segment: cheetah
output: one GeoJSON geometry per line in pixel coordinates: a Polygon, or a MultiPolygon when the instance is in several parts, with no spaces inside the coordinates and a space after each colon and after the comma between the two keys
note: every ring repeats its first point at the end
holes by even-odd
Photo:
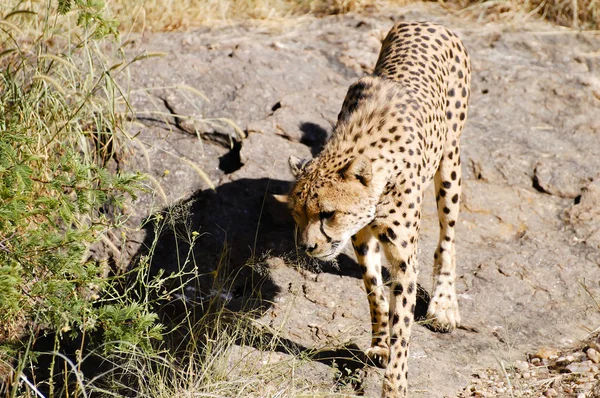
{"type": "Polygon", "coordinates": [[[434,255],[433,274],[433,291],[427,314],[434,327],[446,331],[456,328],[460,321],[455,285],[455,232],[461,192],[460,136],[466,121],[470,89],[470,59],[464,46],[458,37],[443,26],[425,22],[400,23],[395,25],[385,38],[373,73],[350,85],[331,137],[317,157],[309,161],[290,157],[290,166],[296,179],[287,201],[298,228],[300,244],[310,256],[326,261],[335,259],[347,242],[351,240],[361,270],[370,308],[372,327],[372,342],[365,355],[385,369],[382,393],[384,397],[407,397],[408,346],[415,310],[418,272],[417,249],[423,195],[430,182],[434,181],[440,229],[439,242],[434,255]],[[385,298],[381,266],[381,251],[390,263],[389,300],[385,298]]]}

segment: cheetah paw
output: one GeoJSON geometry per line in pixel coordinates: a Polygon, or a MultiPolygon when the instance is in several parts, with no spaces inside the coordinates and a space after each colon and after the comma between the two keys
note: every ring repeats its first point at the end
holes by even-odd
{"type": "Polygon", "coordinates": [[[427,312],[427,317],[430,322],[433,329],[442,332],[448,332],[453,330],[460,325],[460,316],[456,294],[452,291],[446,291],[443,289],[436,289],[435,293],[432,297],[427,312]]]}
{"type": "Polygon", "coordinates": [[[373,346],[368,348],[365,353],[368,359],[369,365],[381,368],[386,368],[388,363],[389,353],[389,348],[380,346],[373,346]]]}

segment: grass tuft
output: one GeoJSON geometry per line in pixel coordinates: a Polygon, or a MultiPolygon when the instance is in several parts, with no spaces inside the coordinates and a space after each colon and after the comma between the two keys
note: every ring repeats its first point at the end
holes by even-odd
{"type": "MultiPolygon", "coordinates": [[[[109,6],[114,15],[120,15],[120,30],[125,31],[184,31],[217,21],[223,21],[249,19],[260,20],[284,20],[310,14],[319,16],[355,12],[363,12],[388,6],[401,6],[418,1],[414,0],[195,0],[169,1],[113,0],[109,6]]],[[[596,0],[459,0],[455,1],[438,1],[447,9],[457,11],[467,11],[462,15],[473,15],[478,18],[486,20],[521,21],[525,15],[535,15],[557,24],[578,29],[598,29],[600,25],[600,3],[596,0]]]]}
{"type": "Polygon", "coordinates": [[[127,16],[120,20],[122,31],[177,31],[188,30],[209,23],[217,21],[246,19],[263,20],[280,20],[309,14],[322,15],[342,14],[349,12],[356,12],[386,4],[405,5],[413,0],[203,0],[161,1],[157,0],[141,1],[114,0],[109,5],[114,15],[127,16]]]}
{"type": "Polygon", "coordinates": [[[600,3],[596,0],[459,0],[455,2],[443,3],[452,10],[459,11],[461,15],[474,17],[480,20],[489,21],[524,22],[533,17],[544,19],[558,25],[584,30],[588,29],[592,30],[600,28],[600,3]]]}

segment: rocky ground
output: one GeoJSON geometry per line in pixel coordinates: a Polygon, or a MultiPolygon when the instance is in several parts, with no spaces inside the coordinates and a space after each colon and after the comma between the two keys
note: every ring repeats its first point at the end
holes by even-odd
{"type": "MultiPolygon", "coordinates": [[[[600,324],[600,231],[600,34],[566,30],[544,23],[484,24],[448,14],[436,4],[422,4],[365,14],[300,19],[283,23],[242,24],[183,33],[160,33],[131,38],[127,53],[162,52],[168,55],[138,62],[132,71],[132,103],[137,111],[131,155],[123,164],[151,175],[148,183],[160,188],[156,195],[145,195],[135,204],[131,226],[150,214],[173,205],[192,217],[179,229],[200,232],[193,252],[203,280],[195,294],[200,297],[214,294],[215,263],[238,276],[224,297],[240,310],[248,310],[247,303],[260,296],[258,321],[275,333],[282,346],[275,354],[246,347],[232,353],[232,358],[248,356],[264,363],[294,361],[293,373],[264,382],[256,396],[274,396],[284,385],[293,384],[295,393],[328,393],[378,395],[382,372],[372,368],[355,373],[362,380],[341,388],[335,377],[343,363],[352,363],[370,343],[368,307],[360,274],[349,249],[337,265],[309,263],[295,255],[292,219],[271,195],[285,193],[292,178],[287,165],[288,155],[311,156],[317,154],[335,121],[348,85],[374,68],[382,37],[397,20],[432,20],[448,26],[464,40],[473,61],[473,92],[468,123],[462,139],[463,189],[461,216],[457,226],[458,292],[464,326],[451,334],[439,334],[417,324],[411,341],[410,396],[439,397],[494,396],[576,396],[589,392],[598,374],[599,348],[590,333],[600,324]]],[[[438,234],[434,201],[431,191],[425,201],[420,249],[421,287],[430,289],[429,271],[438,234]]],[[[154,268],[176,271],[188,246],[176,246],[173,232],[161,233],[153,261],[154,268]]],[[[157,232],[148,227],[132,233],[115,260],[124,264],[150,244],[157,232]]]]}

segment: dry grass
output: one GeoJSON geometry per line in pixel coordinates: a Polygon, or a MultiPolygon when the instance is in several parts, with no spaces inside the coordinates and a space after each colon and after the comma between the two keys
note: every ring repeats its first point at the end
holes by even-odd
{"type": "MultiPolygon", "coordinates": [[[[402,6],[419,0],[163,0],[108,0],[107,5],[112,15],[116,15],[123,31],[183,31],[217,21],[246,19],[263,20],[278,20],[310,14],[315,15],[325,15],[367,11],[390,5],[402,6]]],[[[600,0],[438,0],[442,5],[452,11],[466,11],[465,15],[469,15],[486,21],[503,20],[523,20],[523,15],[535,15],[558,24],[578,29],[598,29],[600,25],[600,0]]]]}
{"type": "Polygon", "coordinates": [[[106,2],[112,15],[116,15],[121,23],[121,28],[125,30],[144,31],[181,31],[215,21],[243,19],[268,20],[275,20],[310,14],[317,15],[341,14],[348,12],[358,12],[384,5],[394,4],[399,5],[415,2],[415,0],[164,0],[113,0],[106,2]]]}
{"type": "Polygon", "coordinates": [[[551,22],[576,29],[600,29],[600,0],[483,0],[459,0],[446,3],[451,9],[462,10],[483,20],[490,21],[499,20],[504,21],[518,19],[523,20],[522,15],[536,15],[551,22]]]}
{"type": "Polygon", "coordinates": [[[600,26],[600,1],[596,0],[556,0],[548,2],[540,0],[533,0],[532,2],[535,7],[540,9],[540,13],[548,19],[561,25],[570,26],[574,28],[591,29],[598,29],[600,26]]]}

